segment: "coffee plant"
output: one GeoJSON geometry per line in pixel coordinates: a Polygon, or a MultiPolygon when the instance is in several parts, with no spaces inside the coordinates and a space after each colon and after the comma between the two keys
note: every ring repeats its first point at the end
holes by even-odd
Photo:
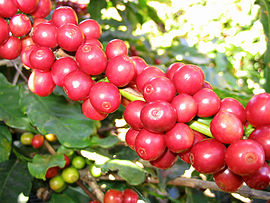
{"type": "Polygon", "coordinates": [[[132,1],[118,1],[92,0],[87,5],[74,1],[28,0],[1,0],[0,5],[0,55],[1,59],[0,90],[0,202],[96,202],[113,203],[159,202],[265,202],[270,199],[269,185],[270,181],[270,122],[269,31],[269,22],[270,2],[262,0],[255,3],[260,7],[260,19],[265,32],[266,42],[266,51],[264,56],[249,63],[259,64],[260,68],[246,71],[251,75],[256,75],[254,81],[262,74],[261,82],[264,87],[258,92],[245,86],[251,83],[247,76],[238,80],[228,59],[216,52],[213,62],[194,48],[186,46],[179,52],[180,45],[152,49],[147,35],[141,36],[135,35],[136,28],[151,20],[161,33],[166,33],[166,25],[152,5],[146,0],[132,1]],[[104,10],[114,8],[122,19],[121,21],[103,17],[104,10]],[[174,53],[182,53],[182,60],[178,60],[174,53]],[[222,77],[220,66],[226,74],[222,77]],[[164,55],[158,53],[165,49],[164,55]],[[239,86],[242,80],[242,92],[239,86]]]}

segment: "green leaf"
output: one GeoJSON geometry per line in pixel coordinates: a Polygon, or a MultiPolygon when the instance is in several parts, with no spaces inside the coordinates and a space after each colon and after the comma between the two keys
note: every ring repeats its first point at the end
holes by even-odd
{"type": "Polygon", "coordinates": [[[36,154],[33,159],[32,163],[29,162],[28,165],[29,173],[30,171],[31,175],[38,179],[41,179],[46,180],[45,175],[47,171],[50,167],[58,166],[61,168],[63,168],[64,167],[66,162],[63,154],[49,155],[42,155],[36,154]]]}
{"type": "Polygon", "coordinates": [[[118,137],[112,135],[104,138],[100,138],[97,136],[92,136],[92,137],[90,141],[90,146],[92,147],[96,147],[109,148],[120,142],[120,139],[119,141],[118,137]]]}
{"type": "Polygon", "coordinates": [[[87,118],[82,114],[81,105],[77,103],[72,105],[68,103],[63,97],[52,95],[45,97],[40,97],[32,93],[27,89],[22,88],[21,93],[21,103],[24,108],[25,112],[34,124],[42,134],[51,133],[55,134],[58,138],[61,144],[67,147],[78,148],[83,148],[89,146],[90,142],[90,136],[94,131],[95,125],[95,121],[91,120],[87,118]]]}
{"type": "Polygon", "coordinates": [[[29,119],[25,116],[20,108],[19,101],[19,90],[18,86],[14,86],[10,84],[7,80],[4,75],[0,74],[0,120],[4,121],[6,125],[10,126],[11,127],[20,129],[24,130],[35,131],[31,125],[29,119]]]}
{"type": "Polygon", "coordinates": [[[1,203],[6,203],[17,202],[18,196],[21,193],[28,197],[32,187],[32,178],[27,169],[27,167],[26,163],[18,161],[19,160],[11,160],[0,163],[0,195],[1,203]]]}
{"type": "Polygon", "coordinates": [[[0,163],[4,161],[8,160],[10,155],[11,149],[12,136],[9,130],[6,126],[2,125],[0,125],[0,163]]]}
{"type": "Polygon", "coordinates": [[[186,203],[199,203],[197,202],[204,203],[208,203],[208,199],[207,198],[203,193],[202,191],[195,189],[186,187],[185,189],[187,197],[186,203]]]}
{"type": "Polygon", "coordinates": [[[126,160],[113,159],[108,161],[102,166],[100,167],[103,168],[105,170],[118,170],[118,175],[124,179],[131,185],[138,185],[145,181],[145,173],[143,169],[139,167],[134,163],[130,161],[126,160]]]}
{"type": "Polygon", "coordinates": [[[101,18],[101,9],[105,8],[107,7],[107,3],[106,0],[91,0],[88,6],[88,10],[90,14],[91,18],[97,20],[101,18]]]}

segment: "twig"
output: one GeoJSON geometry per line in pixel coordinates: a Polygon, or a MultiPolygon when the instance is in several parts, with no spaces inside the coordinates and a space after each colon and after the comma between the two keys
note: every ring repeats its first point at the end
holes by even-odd
{"type": "MultiPolygon", "coordinates": [[[[16,85],[17,82],[20,74],[17,70],[16,73],[14,76],[12,83],[14,85],[16,85]]],[[[22,70],[22,66],[24,65],[20,64],[19,68],[20,72],[22,70]]]]}
{"type": "Polygon", "coordinates": [[[50,154],[54,155],[55,153],[56,155],[56,152],[53,147],[49,144],[47,140],[44,141],[44,146],[46,147],[50,154]]]}
{"type": "Polygon", "coordinates": [[[78,179],[77,183],[89,197],[93,200],[97,200],[97,198],[89,191],[87,187],[85,187],[85,186],[80,179],[79,181],[78,179]]]}
{"type": "MultiPolygon", "coordinates": [[[[184,186],[194,188],[198,188],[207,189],[225,192],[218,187],[215,182],[211,181],[206,181],[198,179],[192,178],[178,177],[168,182],[169,185],[182,186],[184,186]]],[[[270,200],[270,192],[259,190],[252,189],[247,186],[243,185],[239,190],[235,192],[243,196],[253,199],[257,199],[270,200]]],[[[151,183],[158,184],[159,180],[155,178],[148,178],[145,182],[151,183]]],[[[116,175],[114,175],[115,180],[122,181],[124,181],[124,179],[116,175]]],[[[109,176],[102,176],[98,178],[101,180],[109,180],[109,176]]]]}
{"type": "Polygon", "coordinates": [[[20,69],[15,61],[12,61],[15,68],[20,75],[24,80],[26,83],[28,81],[27,77],[24,75],[20,69]]]}
{"type": "Polygon", "coordinates": [[[90,168],[86,168],[84,169],[79,171],[80,175],[80,179],[84,182],[87,183],[92,190],[95,195],[99,201],[103,203],[104,201],[104,194],[97,183],[95,178],[90,174],[89,169],[90,168]]]}

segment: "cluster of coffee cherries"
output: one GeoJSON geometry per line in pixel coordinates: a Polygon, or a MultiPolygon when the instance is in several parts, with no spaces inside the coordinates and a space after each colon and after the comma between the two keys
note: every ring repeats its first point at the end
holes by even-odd
{"type": "Polygon", "coordinates": [[[131,149],[135,150],[140,158],[148,161],[154,166],[158,168],[165,169],[170,168],[176,161],[178,157],[190,164],[199,172],[205,174],[213,174],[214,179],[219,187],[225,191],[232,192],[238,190],[244,181],[250,188],[260,189],[264,189],[269,186],[270,178],[270,168],[267,162],[270,157],[270,94],[266,93],[262,93],[252,97],[245,108],[240,102],[232,98],[225,98],[221,100],[212,89],[209,83],[204,81],[204,74],[200,67],[192,64],[184,64],[179,62],[171,65],[165,73],[154,67],[147,67],[137,76],[136,85],[137,90],[141,92],[145,101],[136,100],[131,102],[127,105],[124,114],[125,121],[131,126],[126,135],[126,142],[131,149]],[[198,117],[205,118],[212,118],[210,125],[210,130],[213,138],[207,138],[202,134],[191,129],[187,123],[198,117]],[[247,124],[255,128],[249,137],[244,135],[244,128],[247,124]]]}
{"type": "Polygon", "coordinates": [[[138,199],[139,199],[138,195],[134,190],[130,189],[126,189],[122,191],[121,191],[114,189],[109,189],[105,194],[104,199],[104,203],[113,203],[111,202],[118,203],[137,203],[138,199]]]}

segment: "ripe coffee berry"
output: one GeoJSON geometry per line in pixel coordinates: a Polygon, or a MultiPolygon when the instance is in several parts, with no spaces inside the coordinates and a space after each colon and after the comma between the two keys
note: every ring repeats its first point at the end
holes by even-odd
{"type": "Polygon", "coordinates": [[[86,39],[98,39],[101,35],[101,28],[97,21],[96,21],[92,19],[87,19],[85,20],[81,22],[80,21],[79,27],[80,29],[83,33],[86,39]]]}
{"type": "Polygon", "coordinates": [[[104,196],[104,203],[122,203],[123,201],[123,197],[122,192],[118,190],[111,189],[107,191],[104,196]]]}
{"type": "Polygon", "coordinates": [[[20,11],[24,13],[29,14],[33,13],[37,8],[37,7],[39,0],[15,0],[17,3],[17,5],[20,11]]]}
{"type": "Polygon", "coordinates": [[[105,52],[108,58],[110,59],[114,57],[122,55],[126,55],[128,54],[128,50],[126,45],[123,40],[117,39],[113,39],[115,40],[112,40],[108,43],[106,47],[105,52]]]}
{"type": "Polygon", "coordinates": [[[32,46],[28,46],[22,49],[20,56],[21,59],[23,64],[25,64],[23,65],[29,68],[33,68],[32,67],[30,63],[30,58],[29,58],[32,51],[32,50],[36,48],[36,45],[30,45],[32,46]]]}
{"type": "Polygon", "coordinates": [[[16,0],[1,0],[0,3],[0,16],[4,18],[9,18],[15,15],[16,14],[18,9],[16,4],[16,0]]]}
{"type": "Polygon", "coordinates": [[[97,39],[93,39],[95,38],[91,39],[85,39],[84,44],[92,45],[97,46],[101,48],[103,51],[103,46],[101,42],[97,39]]]}
{"type": "Polygon", "coordinates": [[[213,177],[215,181],[219,188],[220,188],[224,191],[229,192],[234,192],[238,190],[242,185],[243,184],[243,180],[242,177],[235,174],[227,168],[223,170],[214,174],[213,173],[213,177]]]}
{"type": "Polygon", "coordinates": [[[68,24],[63,25],[57,29],[57,41],[60,47],[67,51],[72,52],[77,50],[79,46],[83,43],[84,39],[84,36],[82,32],[77,25],[75,25],[71,23],[66,23],[68,24]]]}
{"type": "Polygon", "coordinates": [[[192,145],[194,140],[194,136],[193,132],[189,126],[183,123],[176,123],[172,129],[166,132],[165,137],[166,146],[170,149],[169,150],[175,153],[179,153],[189,149],[192,145]]]}
{"type": "Polygon", "coordinates": [[[215,116],[211,122],[210,127],[211,132],[215,139],[222,143],[226,144],[230,144],[236,141],[241,139],[243,135],[243,126],[241,120],[235,115],[229,112],[225,111],[220,111],[219,113],[215,115],[215,116]]]}
{"type": "Polygon", "coordinates": [[[133,129],[138,130],[143,128],[143,125],[140,118],[142,108],[144,107],[146,103],[143,101],[136,100],[136,101],[131,102],[127,105],[125,110],[124,113],[124,118],[125,120],[133,129]]]}
{"type": "Polygon", "coordinates": [[[51,0],[39,0],[39,2],[37,8],[34,13],[31,13],[31,15],[35,18],[45,18],[49,15],[51,10],[52,10],[52,5],[51,0]]]}
{"type": "Polygon", "coordinates": [[[20,55],[21,49],[21,43],[20,39],[19,39],[15,37],[11,36],[9,39],[2,44],[1,43],[0,50],[0,57],[4,58],[5,59],[11,60],[15,59],[20,55]]]}
{"type": "Polygon", "coordinates": [[[9,37],[9,26],[7,22],[2,18],[0,18],[0,45],[6,41],[9,37]]]}
{"type": "Polygon", "coordinates": [[[230,98],[225,98],[221,101],[220,110],[218,111],[226,111],[232,113],[238,117],[241,121],[244,124],[246,121],[246,114],[244,106],[238,101],[236,99],[230,98]]]}
{"type": "Polygon", "coordinates": [[[121,96],[119,91],[117,87],[111,83],[102,82],[98,82],[92,87],[89,95],[90,101],[94,108],[101,112],[106,113],[111,113],[117,110],[121,103],[121,96]]]}
{"type": "Polygon", "coordinates": [[[70,73],[79,69],[78,68],[76,61],[69,57],[63,57],[54,62],[53,67],[52,65],[51,71],[52,77],[56,85],[62,87],[64,82],[64,78],[70,73]]]}
{"type": "Polygon", "coordinates": [[[57,38],[57,30],[56,26],[50,23],[41,23],[34,27],[32,37],[33,41],[40,46],[51,48],[53,48],[57,46],[58,45],[57,38]]]}
{"type": "Polygon", "coordinates": [[[214,115],[219,111],[220,105],[220,99],[213,90],[206,88],[204,88],[200,90],[193,96],[198,105],[198,109],[197,116],[202,117],[209,117],[214,115]]]}
{"type": "Polygon", "coordinates": [[[92,75],[98,75],[102,73],[106,70],[107,62],[107,58],[104,52],[100,47],[93,45],[86,44],[82,44],[78,49],[76,53],[76,60],[79,65],[81,70],[86,73],[92,75]]]}
{"type": "Polygon", "coordinates": [[[177,154],[172,152],[167,148],[163,154],[157,159],[152,161],[150,161],[151,165],[152,165],[158,168],[162,169],[166,169],[170,168],[174,165],[177,160],[177,154]]]}
{"type": "Polygon", "coordinates": [[[157,101],[155,102],[151,102],[147,104],[142,108],[140,117],[144,128],[152,132],[159,133],[161,133],[170,130],[175,125],[176,121],[176,112],[174,108],[172,107],[170,103],[163,101],[157,101]]]}
{"type": "Polygon", "coordinates": [[[54,62],[55,58],[54,54],[53,53],[49,48],[45,47],[35,47],[32,51],[29,56],[29,60],[31,65],[31,68],[40,70],[41,71],[50,71],[51,68],[54,62]]]}
{"type": "Polygon", "coordinates": [[[9,24],[10,31],[12,32],[13,36],[18,37],[20,37],[25,35],[29,33],[32,27],[30,19],[25,15],[23,14],[16,14],[18,15],[13,16],[10,21],[9,24]]]}
{"type": "Polygon", "coordinates": [[[185,65],[175,71],[175,73],[173,77],[173,81],[175,85],[176,89],[178,93],[184,93],[188,94],[193,95],[197,92],[203,87],[204,79],[204,75],[200,67],[199,67],[195,65],[185,65]]]}
{"type": "Polygon", "coordinates": [[[152,79],[146,83],[145,84],[143,88],[143,96],[147,103],[148,102],[160,100],[164,101],[171,102],[173,98],[174,98],[176,94],[176,90],[173,83],[172,84],[171,80],[166,77],[158,77],[152,79]]]}
{"type": "Polygon", "coordinates": [[[90,90],[94,83],[90,76],[79,70],[75,70],[77,71],[74,71],[65,76],[63,86],[65,92],[70,99],[74,101],[84,100],[88,97],[90,90]]]}
{"type": "Polygon", "coordinates": [[[247,119],[250,124],[255,127],[257,127],[270,124],[270,94],[268,93],[262,93],[252,97],[249,101],[246,107],[246,113],[247,119]]]}
{"type": "Polygon", "coordinates": [[[22,50],[23,49],[29,46],[35,45],[34,41],[33,41],[32,37],[28,36],[27,36],[21,39],[22,50]]]}
{"type": "Polygon", "coordinates": [[[42,97],[50,95],[53,91],[55,87],[55,84],[53,80],[50,72],[41,72],[38,70],[34,70],[31,74],[28,80],[28,87],[31,92],[38,95],[42,97]]]}
{"type": "Polygon", "coordinates": [[[100,112],[95,109],[91,103],[90,98],[89,98],[85,100],[84,101],[82,105],[82,111],[85,116],[90,119],[95,120],[104,120],[107,116],[108,114],[100,112]]]}
{"type": "Polygon", "coordinates": [[[49,179],[54,177],[58,174],[59,170],[59,167],[52,167],[48,169],[45,175],[46,179],[49,179]]]}
{"type": "Polygon", "coordinates": [[[35,134],[32,140],[32,146],[37,149],[42,147],[42,146],[44,142],[44,137],[42,135],[38,134],[36,136],[35,134]]]}
{"type": "Polygon", "coordinates": [[[225,167],[225,157],[226,147],[222,144],[214,139],[206,139],[199,142],[192,147],[190,153],[190,161],[192,165],[198,172],[208,174],[215,173],[221,170],[225,167]]]}
{"type": "Polygon", "coordinates": [[[135,72],[135,66],[133,62],[128,56],[124,55],[119,55],[109,60],[108,64],[107,65],[106,71],[105,73],[109,81],[118,87],[122,87],[125,86],[130,83],[133,78],[134,78],[135,72]]]}
{"type": "Polygon", "coordinates": [[[34,28],[38,25],[42,23],[49,23],[54,24],[52,22],[46,19],[42,18],[36,18],[34,19],[33,28],[34,28]]]}
{"type": "Polygon", "coordinates": [[[130,128],[127,132],[125,138],[125,140],[128,146],[133,150],[135,150],[135,142],[136,138],[139,133],[139,131],[137,130],[132,129],[134,128],[130,128]]]}
{"type": "Polygon", "coordinates": [[[263,148],[260,144],[253,140],[249,139],[250,140],[239,140],[231,144],[227,149],[225,159],[227,165],[230,170],[235,173],[241,176],[244,176],[249,175],[256,172],[260,167],[262,167],[265,161],[265,154],[263,148]]]}
{"type": "Polygon", "coordinates": [[[136,138],[135,143],[135,148],[138,155],[138,156],[144,160],[146,160],[151,161],[159,158],[164,152],[166,148],[164,137],[164,135],[163,134],[153,133],[144,129],[140,131],[136,138]]]}
{"type": "Polygon", "coordinates": [[[204,81],[203,88],[213,89],[210,83],[206,81],[204,81]]]}
{"type": "Polygon", "coordinates": [[[126,189],[122,192],[123,196],[123,203],[137,203],[138,199],[139,199],[138,195],[134,190],[130,189],[126,189]]]}
{"type": "Polygon", "coordinates": [[[166,74],[169,79],[173,81],[173,78],[176,71],[180,68],[185,65],[186,64],[184,64],[180,62],[176,62],[176,63],[171,64],[166,71],[166,74]]]}
{"type": "Polygon", "coordinates": [[[53,12],[52,17],[52,21],[57,27],[61,27],[61,26],[66,24],[69,23],[77,25],[78,23],[78,18],[76,12],[70,7],[66,6],[63,6],[59,7],[53,12]]]}
{"type": "Polygon", "coordinates": [[[137,88],[138,88],[142,93],[144,85],[149,81],[154,78],[157,77],[163,76],[166,77],[166,74],[164,73],[159,69],[155,67],[151,66],[147,67],[141,72],[142,73],[138,75],[136,81],[137,88]]]}
{"type": "Polygon", "coordinates": [[[254,140],[260,144],[261,144],[264,150],[265,154],[265,158],[266,160],[270,160],[270,125],[266,126],[264,126],[256,128],[250,135],[249,138],[250,139],[254,140]]]}
{"type": "Polygon", "coordinates": [[[147,62],[146,64],[145,60],[140,57],[136,56],[132,56],[134,57],[130,57],[133,61],[135,65],[135,73],[134,77],[132,81],[132,83],[136,83],[136,79],[139,74],[147,67],[147,62]]]}
{"type": "Polygon", "coordinates": [[[171,103],[171,105],[175,108],[177,115],[177,122],[181,123],[185,123],[190,121],[196,116],[198,109],[197,103],[196,102],[193,97],[187,94],[182,93],[174,97],[171,103]]]}

